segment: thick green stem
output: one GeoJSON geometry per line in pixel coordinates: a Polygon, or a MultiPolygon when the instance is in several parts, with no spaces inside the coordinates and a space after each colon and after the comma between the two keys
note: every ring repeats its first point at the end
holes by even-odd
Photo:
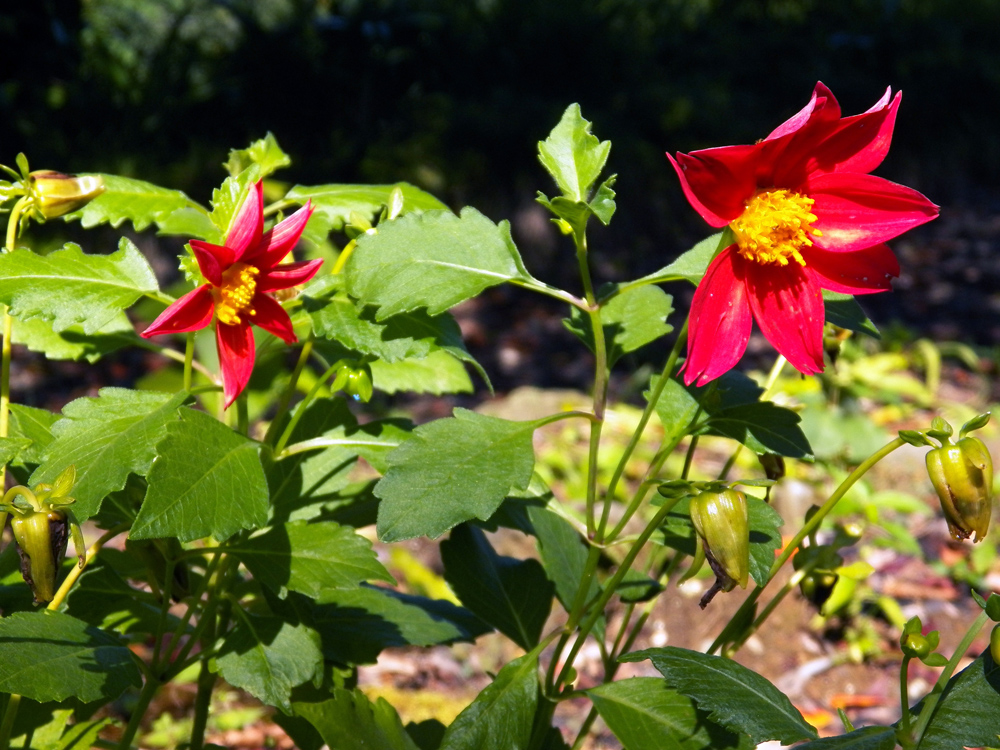
{"type": "Polygon", "coordinates": [[[7,750],[9,746],[9,742],[14,723],[18,713],[21,697],[19,694],[10,694],[8,700],[4,713],[2,723],[0,723],[0,750],[7,750]]]}
{"type": "MultiPolygon", "coordinates": [[[[9,436],[10,376],[12,345],[13,319],[8,309],[3,306],[2,311],[3,320],[2,329],[2,352],[0,352],[0,439],[9,436]]],[[[22,196],[12,207],[8,220],[4,252],[13,252],[16,241],[18,227],[21,215],[28,202],[28,196],[22,196]]],[[[0,470],[0,494],[4,490],[6,478],[6,463],[0,470]]]]}
{"type": "Polygon", "coordinates": [[[160,681],[147,676],[137,702],[134,707],[127,726],[118,744],[119,750],[128,750],[131,746],[150,703],[161,685],[160,681]]]}
{"type": "Polygon", "coordinates": [[[899,730],[902,737],[909,738],[911,717],[908,693],[908,666],[911,660],[910,656],[904,655],[901,663],[899,676],[901,716],[899,730]]]}
{"type": "Polygon", "coordinates": [[[314,336],[311,331],[308,339],[304,342],[295,366],[291,374],[289,382],[283,392],[276,412],[266,432],[263,442],[272,446],[278,427],[288,411],[293,396],[297,389],[298,381],[314,346],[314,336]]]}

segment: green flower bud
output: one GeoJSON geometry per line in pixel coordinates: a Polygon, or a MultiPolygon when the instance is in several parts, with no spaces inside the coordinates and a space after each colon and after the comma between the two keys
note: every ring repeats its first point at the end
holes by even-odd
{"type": "Polygon", "coordinates": [[[339,367],[330,390],[339,390],[359,401],[368,402],[373,394],[373,386],[370,368],[367,364],[354,362],[346,362],[339,367]]]}
{"type": "Polygon", "coordinates": [[[919,633],[909,633],[904,635],[901,641],[901,648],[905,656],[913,658],[922,658],[926,657],[932,652],[931,643],[926,637],[919,633]]]}
{"type": "Polygon", "coordinates": [[[11,520],[11,525],[18,548],[22,576],[31,588],[36,603],[43,603],[51,601],[55,592],[55,583],[59,567],[65,555],[68,539],[68,523],[65,515],[58,511],[53,510],[48,512],[30,512],[24,515],[15,515],[11,520]]]}
{"type": "Polygon", "coordinates": [[[957,540],[967,539],[975,533],[974,542],[982,541],[987,532],[991,518],[993,470],[991,456],[982,441],[973,437],[964,437],[954,445],[946,445],[928,452],[926,462],[929,477],[939,497],[952,536],[957,540]]]}
{"type": "Polygon", "coordinates": [[[690,516],[695,529],[704,545],[706,557],[717,577],[716,585],[703,597],[701,606],[705,607],[717,591],[731,591],[738,583],[742,589],[747,587],[749,571],[749,533],[747,499],[744,493],[731,489],[718,492],[703,492],[690,500],[690,516]]]}
{"type": "Polygon", "coordinates": [[[990,654],[994,664],[1000,665],[1000,625],[996,625],[992,631],[990,641],[990,654]]]}
{"type": "Polygon", "coordinates": [[[31,196],[34,212],[44,220],[55,218],[76,210],[105,191],[103,180],[99,176],[89,175],[77,177],[49,170],[41,170],[30,173],[27,186],[31,196]]]}

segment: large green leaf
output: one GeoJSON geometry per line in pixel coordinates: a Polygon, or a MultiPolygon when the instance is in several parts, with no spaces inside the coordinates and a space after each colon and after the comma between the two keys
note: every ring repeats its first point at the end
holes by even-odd
{"type": "Polygon", "coordinates": [[[753,747],[748,738],[733,733],[706,719],[705,713],[697,709],[691,699],[669,688],[663,679],[652,677],[636,677],[604,684],[586,691],[601,716],[626,750],[722,750],[730,748],[748,750],[753,747]]]}
{"type": "Polygon", "coordinates": [[[587,200],[591,186],[600,174],[606,162],[611,146],[610,141],[601,142],[590,131],[592,123],[582,118],[579,104],[572,104],[564,112],[559,122],[545,141],[538,143],[539,160],[556,182],[566,198],[580,202],[587,200]]]}
{"type": "Polygon", "coordinates": [[[527,750],[538,699],[539,690],[537,654],[532,652],[518,658],[504,666],[490,685],[484,689],[468,707],[464,709],[448,728],[439,750],[527,750]]]}
{"type": "Polygon", "coordinates": [[[458,217],[449,211],[431,211],[421,214],[410,214],[380,225],[376,233],[362,235],[346,266],[347,292],[363,304],[377,306],[376,320],[383,320],[399,313],[426,308],[429,314],[436,315],[492,286],[515,279],[528,280],[505,222],[497,225],[474,209],[466,207],[458,217]]]}
{"type": "Polygon", "coordinates": [[[403,197],[403,213],[448,209],[446,205],[433,196],[405,182],[392,185],[366,185],[332,184],[313,186],[296,185],[286,195],[284,199],[303,204],[309,199],[315,207],[316,213],[324,216],[330,229],[340,230],[349,218],[351,212],[355,211],[370,218],[384,206],[388,204],[391,192],[397,187],[401,190],[403,197]]]}
{"type": "Polygon", "coordinates": [[[709,714],[709,718],[733,731],[748,735],[753,742],[758,744],[770,740],[779,740],[785,744],[816,737],[816,731],[802,716],[783,693],[761,675],[729,659],[675,647],[664,647],[635,652],[621,657],[621,661],[632,662],[650,659],[672,688],[694,700],[699,709],[709,714]]]}
{"type": "Polygon", "coordinates": [[[145,476],[157,455],[156,443],[166,435],[167,425],[177,421],[181,404],[188,398],[186,393],[170,394],[134,391],[120,388],[102,388],[97,398],[81,398],[67,404],[63,411],[63,417],[51,429],[56,439],[49,445],[44,462],[32,476],[32,482],[52,482],[68,466],[75,465],[77,479],[71,495],[76,498],[73,510],[79,521],[87,520],[99,511],[102,501],[109,493],[123,488],[130,473],[145,476]]]}
{"type": "MultiPolygon", "coordinates": [[[[964,747],[996,747],[1000,738],[1000,666],[991,659],[987,649],[966,668],[950,679],[937,705],[927,729],[917,746],[917,750],[951,750],[964,747]]],[[[914,714],[919,714],[922,704],[913,708],[914,714]]]]}
{"type": "Polygon", "coordinates": [[[453,529],[449,538],[440,545],[445,579],[464,605],[476,615],[505,634],[524,649],[529,650],[536,645],[551,609],[553,594],[553,587],[541,565],[534,559],[521,560],[498,555],[480,529],[463,523],[453,529]]]}
{"type": "Polygon", "coordinates": [[[216,659],[219,672],[227,682],[248,692],[267,704],[280,707],[287,711],[291,710],[290,696],[292,688],[312,679],[322,668],[323,659],[318,636],[314,630],[302,624],[292,624],[281,618],[248,614],[238,607],[235,627],[225,635],[216,659]]]}
{"type": "MultiPolygon", "coordinates": [[[[608,365],[613,366],[623,354],[636,350],[672,331],[673,327],[664,321],[673,311],[672,298],[656,286],[634,287],[615,296],[599,309],[607,349],[608,365]]],[[[569,319],[564,321],[568,329],[576,335],[593,351],[594,347],[593,332],[590,316],[577,308],[573,308],[569,319]]]]}
{"type": "MultiPolygon", "coordinates": [[[[406,392],[439,395],[449,393],[472,393],[474,389],[472,381],[463,363],[447,352],[439,349],[420,359],[406,359],[391,363],[381,360],[374,361],[370,364],[373,384],[376,389],[388,393],[406,392]]],[[[477,363],[473,363],[482,376],[484,374],[477,363]]]]}
{"type": "Polygon", "coordinates": [[[38,464],[44,460],[47,449],[53,440],[52,427],[60,416],[47,410],[16,404],[10,404],[9,437],[29,440],[30,444],[17,451],[17,462],[23,464],[38,464]]]}
{"type": "Polygon", "coordinates": [[[166,437],[155,446],[159,456],[147,476],[149,490],[130,533],[131,538],[142,539],[174,536],[184,541],[210,536],[224,540],[237,531],[259,527],[266,523],[268,511],[268,486],[258,457],[259,445],[243,437],[206,414],[185,408],[181,410],[181,420],[168,425],[166,437]]]}
{"type": "Polygon", "coordinates": [[[122,238],[117,251],[109,255],[85,255],[78,246],[71,243],[45,256],[38,255],[29,250],[21,248],[0,256],[0,302],[9,306],[13,317],[27,319],[39,317],[51,322],[54,330],[59,331],[80,324],[85,334],[93,334],[112,321],[119,312],[133,304],[139,297],[158,290],[157,281],[146,259],[130,240],[122,238]]]}
{"type": "Polygon", "coordinates": [[[378,560],[368,540],[358,534],[350,527],[327,521],[312,523],[298,521],[277,526],[228,548],[247,567],[257,580],[283,597],[290,589],[317,598],[324,590],[352,587],[369,580],[380,580],[394,583],[393,578],[378,560]]]}
{"type": "Polygon", "coordinates": [[[381,500],[377,527],[380,538],[387,541],[396,541],[422,535],[436,537],[459,523],[473,518],[488,519],[512,489],[524,489],[529,485],[534,463],[532,435],[539,422],[513,422],[456,408],[453,418],[437,420],[417,428],[412,438],[389,455],[389,469],[374,491],[381,500]]]}
{"type": "Polygon", "coordinates": [[[245,149],[231,149],[225,167],[231,176],[236,176],[255,163],[260,169],[260,177],[266,177],[281,168],[291,165],[291,159],[281,148],[273,134],[269,132],[264,137],[253,142],[245,149]]]}
{"type": "Polygon", "coordinates": [[[338,750],[420,750],[405,730],[399,717],[394,708],[381,697],[374,704],[359,690],[350,691],[340,688],[332,690],[332,699],[319,703],[294,702],[292,707],[295,714],[308,720],[317,730],[328,747],[338,750]]]}
{"type": "Polygon", "coordinates": [[[72,697],[84,702],[115,699],[128,687],[141,685],[140,673],[129,650],[114,637],[66,614],[44,610],[32,612],[19,612],[0,619],[0,692],[18,694],[36,701],[60,701],[72,697]]]}
{"type": "Polygon", "coordinates": [[[844,735],[824,738],[796,746],[797,750],[893,750],[897,747],[895,731],[890,727],[870,726],[855,730],[844,735]]]}
{"type": "Polygon", "coordinates": [[[161,223],[175,211],[186,210],[199,213],[207,217],[207,211],[180,191],[165,188],[143,181],[115,175],[101,174],[106,190],[79,210],[66,216],[67,220],[80,219],[83,228],[90,228],[105,223],[117,228],[126,220],[131,221],[136,231],[142,231],[153,223],[161,223]]]}
{"type": "Polygon", "coordinates": [[[754,580],[762,585],[767,583],[777,550],[781,547],[782,541],[780,531],[784,521],[780,514],[767,503],[757,497],[747,496],[748,522],[750,532],[750,554],[749,571],[754,580]]]}
{"type": "Polygon", "coordinates": [[[13,341],[26,346],[29,350],[42,353],[50,360],[77,360],[86,359],[89,363],[94,363],[109,353],[135,343],[137,340],[134,329],[124,312],[120,312],[99,330],[91,334],[84,333],[82,325],[75,325],[58,332],[54,331],[51,322],[40,318],[17,321],[13,329],[13,341]]]}
{"type": "MultiPolygon", "coordinates": [[[[97,565],[89,565],[67,598],[67,610],[69,614],[101,629],[125,634],[136,633],[154,633],[159,625],[162,607],[159,598],[153,593],[135,589],[109,565],[103,563],[103,552],[97,565]]],[[[178,621],[176,617],[170,616],[171,626],[178,621]]]]}

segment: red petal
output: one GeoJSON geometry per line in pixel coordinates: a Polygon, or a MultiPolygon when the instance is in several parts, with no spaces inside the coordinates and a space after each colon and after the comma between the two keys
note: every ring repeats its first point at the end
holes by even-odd
{"type": "Polygon", "coordinates": [[[253,255],[262,236],[263,228],[263,206],[262,181],[258,181],[249,191],[234,218],[226,238],[226,244],[233,252],[235,261],[241,261],[245,255],[253,255]]]}
{"type": "Polygon", "coordinates": [[[847,253],[841,253],[812,248],[802,251],[807,264],[806,269],[812,273],[816,282],[821,288],[848,294],[865,294],[891,290],[891,279],[899,276],[900,270],[898,261],[888,246],[883,243],[864,250],[847,253]]]}
{"type": "Polygon", "coordinates": [[[725,226],[741,214],[745,207],[745,202],[756,192],[759,151],[758,146],[729,146],[697,151],[688,154],[678,153],[675,160],[668,152],[667,157],[676,170],[686,197],[697,212],[712,226],[718,228],[725,226]]]}
{"type": "Polygon", "coordinates": [[[747,265],[734,249],[734,245],[724,250],[712,261],[694,294],[689,319],[688,356],[683,366],[684,381],[688,386],[693,382],[703,385],[725,373],[737,363],[745,350],[752,326],[752,321],[743,274],[743,267],[747,265]]]}
{"type": "Polygon", "coordinates": [[[265,294],[256,294],[253,301],[253,308],[256,313],[250,320],[255,324],[290,344],[298,340],[295,334],[288,314],[277,301],[265,294]]]}
{"type": "Polygon", "coordinates": [[[310,261],[303,261],[275,266],[270,270],[266,270],[258,277],[256,288],[257,292],[268,292],[292,287],[304,283],[313,277],[323,263],[322,258],[310,261]]]}
{"type": "Polygon", "coordinates": [[[190,240],[190,245],[201,272],[209,282],[216,286],[222,286],[222,272],[232,264],[233,254],[228,247],[216,245],[198,240],[190,240]]]}
{"type": "Polygon", "coordinates": [[[216,327],[216,335],[220,367],[223,380],[224,408],[228,408],[246,386],[251,376],[254,363],[255,347],[251,326],[247,323],[228,325],[218,323],[216,327]]]}
{"type": "Polygon", "coordinates": [[[214,302],[209,285],[203,285],[186,294],[166,308],[140,336],[147,338],[166,333],[183,333],[201,329],[207,326],[211,321],[214,310],[214,302]]]}
{"type": "Polygon", "coordinates": [[[814,240],[817,246],[833,251],[844,252],[864,249],[893,238],[912,228],[932,220],[938,215],[938,208],[919,192],[878,177],[837,172],[818,176],[809,181],[807,192],[815,201],[811,211],[819,218],[812,226],[824,233],[814,240]]]}
{"type": "Polygon", "coordinates": [[[753,316],[765,337],[796,369],[807,375],[822,372],[823,366],[822,336],[825,316],[823,301],[820,289],[806,269],[794,262],[784,267],[747,262],[746,283],[753,316]]]}
{"type": "Polygon", "coordinates": [[[310,200],[305,205],[264,234],[252,256],[245,256],[246,261],[253,257],[255,265],[263,270],[279,264],[298,242],[305,227],[314,210],[310,200]]]}
{"type": "Polygon", "coordinates": [[[838,102],[830,90],[822,82],[817,82],[809,102],[804,108],[769,134],[764,140],[770,141],[796,132],[815,119],[829,121],[840,118],[841,112],[838,102]]]}

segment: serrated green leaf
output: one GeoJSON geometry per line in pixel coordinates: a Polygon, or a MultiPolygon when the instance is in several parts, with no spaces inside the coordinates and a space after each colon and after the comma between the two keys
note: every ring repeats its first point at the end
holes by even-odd
{"type": "Polygon", "coordinates": [[[753,496],[747,496],[748,522],[750,533],[750,552],[749,571],[755,582],[762,585],[767,583],[775,557],[775,552],[780,548],[782,543],[780,530],[784,522],[780,514],[766,502],[753,496]]]}
{"type": "Polygon", "coordinates": [[[239,530],[257,528],[266,523],[268,511],[268,486],[258,457],[259,445],[243,437],[206,414],[185,408],[181,410],[181,419],[168,425],[166,437],[155,446],[158,458],[147,475],[148,491],[129,536],[135,539],[175,537],[185,542],[210,535],[222,541],[239,530]]]}
{"type": "Polygon", "coordinates": [[[73,697],[85,702],[116,699],[127,687],[141,685],[140,673],[129,650],[115,638],[69,615],[44,610],[33,612],[18,612],[0,619],[0,692],[18,694],[39,702],[64,700],[73,697]]]}
{"type": "Polygon", "coordinates": [[[39,464],[45,457],[45,453],[49,445],[53,440],[52,427],[60,416],[47,410],[16,404],[10,404],[10,414],[9,435],[11,439],[20,438],[30,440],[30,445],[21,449],[18,453],[17,463],[24,465],[39,464]]]}
{"type": "Polygon", "coordinates": [[[844,329],[866,334],[876,339],[880,339],[881,335],[877,328],[864,312],[854,296],[825,290],[822,290],[826,319],[830,323],[844,329]]]}
{"type": "MultiPolygon", "coordinates": [[[[582,579],[588,555],[586,547],[580,535],[569,522],[546,508],[538,506],[528,506],[527,512],[537,543],[540,558],[547,575],[554,585],[556,596],[568,613],[576,596],[577,589],[582,579]]],[[[599,584],[592,577],[587,596],[588,602],[599,590],[599,584]]]]}
{"type": "Polygon", "coordinates": [[[391,363],[380,360],[373,361],[370,365],[374,388],[389,394],[401,392],[440,394],[453,393],[470,393],[474,391],[472,381],[463,363],[447,352],[440,350],[418,359],[406,359],[391,363]]]}
{"type": "Polygon", "coordinates": [[[124,312],[119,312],[110,321],[92,334],[86,334],[80,325],[71,326],[59,332],[53,330],[52,323],[41,318],[17,321],[13,328],[13,341],[26,346],[29,350],[41,353],[51,360],[85,360],[91,363],[96,362],[107,354],[137,342],[134,329],[124,312]]]}
{"type": "Polygon", "coordinates": [[[484,689],[468,707],[464,709],[449,727],[441,744],[440,750],[527,750],[538,700],[539,688],[537,654],[532,652],[512,661],[502,668],[492,683],[484,689]]]}
{"type": "Polygon", "coordinates": [[[306,619],[320,634],[325,658],[341,664],[357,664],[374,663],[383,650],[390,647],[439,645],[472,640],[492,629],[472,613],[447,601],[403,594],[381,587],[363,586],[355,589],[339,589],[324,593],[319,604],[314,604],[300,595],[291,594],[286,601],[290,604],[304,609],[306,619]]]}
{"type": "Polygon", "coordinates": [[[309,199],[315,207],[316,213],[325,217],[328,229],[340,230],[348,220],[351,212],[355,211],[369,218],[373,217],[383,206],[387,205],[393,189],[399,188],[404,196],[403,213],[448,209],[446,205],[430,194],[404,182],[388,185],[361,185],[333,184],[313,186],[296,185],[285,195],[285,200],[303,204],[309,199]]]}
{"type": "Polygon", "coordinates": [[[359,690],[350,691],[338,688],[332,691],[333,699],[319,703],[295,702],[292,707],[296,715],[305,718],[315,727],[328,747],[340,750],[420,750],[404,729],[401,720],[393,707],[381,697],[374,704],[359,690]]]}
{"type": "Polygon", "coordinates": [[[890,727],[869,726],[855,730],[844,735],[824,738],[796,746],[798,750],[893,750],[897,747],[895,731],[890,727]]]}
{"type": "Polygon", "coordinates": [[[690,249],[679,256],[671,263],[660,270],[632,282],[620,286],[621,290],[647,284],[655,284],[681,280],[685,280],[697,286],[707,269],[712,259],[723,246],[723,242],[731,242],[733,238],[726,232],[719,232],[699,242],[690,249]]]}
{"type": "Polygon", "coordinates": [[[277,617],[267,617],[248,614],[237,606],[237,618],[235,626],[224,637],[216,659],[219,672],[227,682],[248,692],[266,704],[280,707],[286,711],[291,711],[290,697],[292,688],[312,679],[322,667],[323,660],[318,635],[310,628],[302,624],[293,624],[277,617]]]}
{"type": "Polygon", "coordinates": [[[802,716],[783,693],[761,675],[729,659],[675,647],[663,647],[634,652],[621,657],[619,661],[634,662],[650,659],[672,688],[694,700],[699,709],[708,713],[710,719],[733,731],[748,735],[753,742],[758,744],[770,740],[778,740],[785,744],[816,737],[816,731],[802,716]]]}
{"type": "Polygon", "coordinates": [[[701,750],[705,748],[751,750],[752,746],[748,738],[739,736],[706,719],[705,713],[698,710],[691,699],[669,688],[663,679],[654,677],[635,677],[604,684],[586,691],[601,716],[626,750],[701,750]]]}
{"type": "Polygon", "coordinates": [[[85,255],[77,245],[71,243],[43,257],[23,248],[0,256],[0,303],[8,305],[14,318],[28,319],[39,317],[51,322],[54,330],[61,331],[78,324],[82,326],[84,333],[93,334],[112,321],[120,311],[130,306],[141,296],[158,290],[157,281],[146,259],[130,240],[122,238],[117,251],[109,255],[85,255]]]}
{"type": "MultiPolygon", "coordinates": [[[[950,679],[934,710],[933,716],[922,738],[916,746],[917,750],[951,750],[964,747],[996,747],[1000,733],[1000,666],[991,659],[987,649],[967,667],[950,679]]],[[[923,702],[912,709],[914,715],[919,716],[923,702]]]]}
{"type": "Polygon", "coordinates": [[[268,132],[265,137],[254,142],[245,149],[231,149],[225,166],[231,177],[241,173],[252,164],[256,164],[260,169],[260,177],[266,177],[281,168],[291,165],[291,159],[281,148],[272,133],[268,132]]]}
{"type": "Polygon", "coordinates": [[[545,141],[538,142],[539,160],[556,182],[566,197],[574,201],[586,201],[592,184],[596,181],[607,160],[611,146],[610,141],[600,142],[597,137],[591,134],[591,123],[582,118],[579,104],[572,104],[564,112],[559,122],[545,141]]]}
{"type": "Polygon", "coordinates": [[[615,198],[616,194],[612,187],[617,179],[617,175],[612,175],[601,184],[589,205],[594,215],[605,225],[609,224],[615,212],[616,208],[615,198]]]}
{"type": "Polygon", "coordinates": [[[514,279],[527,280],[505,222],[497,225],[474,209],[465,207],[459,217],[448,211],[431,211],[421,214],[409,214],[379,226],[377,233],[362,235],[346,266],[347,292],[363,304],[377,306],[376,320],[383,320],[399,313],[426,308],[430,315],[436,315],[492,286],[514,279]]]}
{"type": "Polygon", "coordinates": [[[19,456],[24,451],[30,447],[32,443],[30,439],[19,437],[2,437],[0,440],[0,465],[5,466],[19,456]]]}
{"type": "Polygon", "coordinates": [[[390,469],[376,487],[375,493],[381,500],[377,527],[380,538],[386,541],[396,541],[423,535],[435,537],[462,522],[473,518],[488,519],[512,489],[525,489],[530,481],[534,463],[532,434],[540,422],[513,422],[456,408],[453,418],[437,420],[417,428],[412,438],[388,456],[390,469]]]}
{"type": "Polygon", "coordinates": [[[394,579],[378,560],[371,547],[371,542],[356,533],[352,528],[329,521],[310,523],[299,521],[276,526],[228,548],[260,582],[282,596],[289,590],[303,593],[315,598],[325,590],[352,587],[369,580],[380,580],[395,583],[394,579]]]}
{"type": "Polygon", "coordinates": [[[166,188],[139,180],[115,175],[101,174],[105,187],[105,191],[78,211],[66,215],[66,220],[80,220],[83,227],[88,229],[105,223],[117,228],[126,220],[132,222],[135,230],[141,232],[153,223],[159,224],[178,211],[188,211],[207,218],[207,210],[180,191],[166,188]]]}
{"type": "Polygon", "coordinates": [[[554,590],[541,565],[534,559],[521,560],[498,555],[479,528],[463,524],[452,530],[450,538],[440,544],[440,552],[444,566],[444,577],[464,606],[479,617],[505,634],[524,649],[529,650],[536,645],[551,609],[554,590]]]}
{"type": "MultiPolygon", "coordinates": [[[[664,322],[673,311],[672,297],[654,285],[629,289],[614,297],[599,310],[607,348],[608,366],[612,366],[625,354],[636,350],[672,331],[674,327],[664,322]]],[[[581,339],[594,352],[593,330],[590,316],[574,306],[568,320],[564,321],[567,328],[581,339]]]]}
{"type": "Polygon", "coordinates": [[[131,472],[145,477],[157,454],[154,445],[166,434],[167,425],[177,420],[180,407],[188,397],[186,393],[170,394],[134,391],[120,388],[102,388],[97,398],[81,398],[67,404],[63,411],[63,417],[51,427],[55,440],[48,446],[44,461],[32,475],[31,483],[52,482],[70,465],[76,466],[76,482],[71,493],[76,500],[72,510],[80,522],[86,520],[98,513],[102,501],[111,491],[122,490],[131,472]]]}

